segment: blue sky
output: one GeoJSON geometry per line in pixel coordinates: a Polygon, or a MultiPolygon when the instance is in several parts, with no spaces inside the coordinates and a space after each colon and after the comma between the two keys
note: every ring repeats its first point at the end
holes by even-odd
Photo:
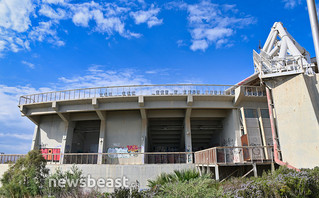
{"type": "Polygon", "coordinates": [[[33,123],[27,119],[22,117],[17,106],[19,96],[30,93],[77,88],[115,85],[136,84],[194,83],[227,84],[234,84],[253,73],[252,49],[258,50],[259,41],[264,43],[274,22],[281,21],[293,37],[314,56],[310,25],[305,1],[297,0],[253,0],[237,1],[233,0],[207,1],[130,1],[126,0],[116,1],[30,0],[0,0],[0,147],[0,152],[11,153],[26,153],[30,148],[33,131],[33,123]]]}

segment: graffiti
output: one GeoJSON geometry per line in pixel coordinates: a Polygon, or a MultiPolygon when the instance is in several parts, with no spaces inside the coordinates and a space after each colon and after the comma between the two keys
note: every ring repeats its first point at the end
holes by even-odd
{"type": "Polygon", "coordinates": [[[134,153],[138,152],[138,146],[136,145],[127,145],[128,152],[131,153],[133,153],[136,152],[134,153]]]}
{"type": "Polygon", "coordinates": [[[38,146],[41,148],[46,148],[48,145],[49,144],[43,143],[42,143],[38,146]]]}
{"type": "Polygon", "coordinates": [[[60,159],[60,149],[58,148],[43,148],[45,149],[40,149],[40,150],[43,155],[44,159],[48,160],[46,161],[58,162],[60,159]]]}
{"type": "Polygon", "coordinates": [[[136,156],[138,155],[133,153],[138,153],[141,148],[136,145],[127,145],[125,149],[125,147],[120,147],[108,148],[107,153],[115,153],[113,154],[109,154],[109,157],[112,158],[123,158],[138,157],[136,156]]]}
{"type": "Polygon", "coordinates": [[[228,139],[224,139],[222,142],[222,146],[234,146],[234,140],[230,138],[226,138],[228,139]]]}
{"type": "MultiPolygon", "coordinates": [[[[235,162],[239,160],[238,152],[241,152],[234,149],[230,148],[228,149],[227,149],[221,152],[225,152],[224,157],[225,158],[227,158],[223,160],[225,161],[228,162],[233,162],[233,161],[235,162]]],[[[222,140],[222,146],[229,147],[234,146],[234,140],[230,138],[229,138],[222,140]]]]}
{"type": "Polygon", "coordinates": [[[126,148],[108,148],[107,154],[108,153],[122,153],[120,154],[109,154],[109,157],[112,158],[128,158],[131,156],[124,154],[127,153],[128,153],[128,149],[126,148]]]}

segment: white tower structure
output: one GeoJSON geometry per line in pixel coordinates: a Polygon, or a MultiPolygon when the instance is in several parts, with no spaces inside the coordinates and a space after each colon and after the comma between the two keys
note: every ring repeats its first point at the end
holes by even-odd
{"type": "Polygon", "coordinates": [[[255,51],[253,51],[253,56],[255,68],[255,73],[259,72],[260,78],[266,78],[278,76],[296,74],[301,73],[312,74],[314,65],[311,61],[309,52],[307,51],[301,46],[298,43],[287,31],[283,26],[282,22],[275,22],[265,43],[259,54],[255,51]]]}

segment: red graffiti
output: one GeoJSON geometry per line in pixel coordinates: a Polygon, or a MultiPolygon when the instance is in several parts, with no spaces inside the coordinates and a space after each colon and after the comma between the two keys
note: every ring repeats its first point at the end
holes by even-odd
{"type": "Polygon", "coordinates": [[[40,149],[42,154],[43,154],[43,157],[48,161],[58,162],[60,159],[60,149],[50,148],[43,148],[45,149],[40,149]]]}

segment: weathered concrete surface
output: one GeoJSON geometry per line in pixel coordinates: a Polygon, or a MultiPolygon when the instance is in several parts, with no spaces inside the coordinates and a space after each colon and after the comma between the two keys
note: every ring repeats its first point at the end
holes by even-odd
{"type": "MultiPolygon", "coordinates": [[[[106,179],[110,178],[112,179],[121,178],[125,176],[128,180],[129,185],[136,183],[137,180],[140,185],[140,189],[146,189],[148,184],[147,179],[155,179],[159,174],[164,173],[170,173],[176,170],[180,170],[196,168],[194,164],[157,164],[135,165],[84,165],[78,164],[77,167],[83,171],[83,174],[86,178],[89,174],[91,178],[97,179],[101,178],[106,179]]],[[[59,167],[62,171],[66,171],[71,169],[72,165],[65,165],[67,164],[59,165],[49,165],[49,163],[46,167],[50,169],[50,173],[54,173],[59,167]]],[[[6,164],[0,164],[0,178],[2,177],[3,173],[10,167],[6,164]]],[[[111,192],[115,189],[111,188],[103,188],[98,190],[102,192],[111,192]]]]}
{"type": "Polygon", "coordinates": [[[300,74],[301,75],[283,77],[267,82],[268,85],[272,87],[272,91],[279,141],[282,157],[284,162],[288,162],[289,164],[298,168],[312,168],[319,165],[319,134],[318,113],[319,115],[318,106],[319,102],[318,89],[318,76],[307,76],[300,74]]]}

